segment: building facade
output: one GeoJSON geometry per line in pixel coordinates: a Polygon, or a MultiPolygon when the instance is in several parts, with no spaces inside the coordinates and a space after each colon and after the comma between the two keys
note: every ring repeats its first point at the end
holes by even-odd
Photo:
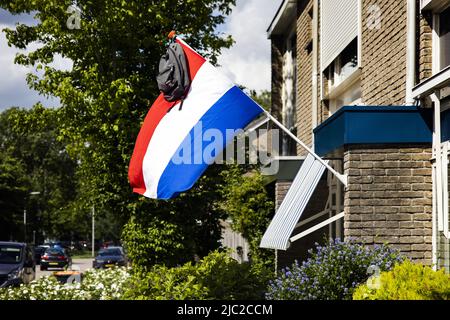
{"type": "MultiPolygon", "coordinates": [[[[318,179],[310,178],[311,170],[300,170],[296,179],[304,179],[303,184],[311,184],[315,191],[307,196],[292,189],[293,176],[276,182],[276,201],[279,209],[260,246],[277,250],[278,268],[295,260],[304,258],[305,252],[317,239],[330,238],[352,239],[369,245],[387,243],[401,251],[415,261],[449,270],[449,240],[448,161],[450,130],[450,0],[284,0],[267,31],[272,44],[272,114],[338,173],[317,171],[318,179]],[[300,211],[294,225],[287,223],[289,211],[300,211]],[[276,237],[284,237],[289,240],[287,245],[277,245],[276,237]],[[283,204],[285,195],[289,203],[283,204]],[[298,204],[306,201],[307,207],[298,204]]],[[[309,152],[286,136],[283,140],[283,155],[297,158],[302,167],[309,164],[309,152]]]]}

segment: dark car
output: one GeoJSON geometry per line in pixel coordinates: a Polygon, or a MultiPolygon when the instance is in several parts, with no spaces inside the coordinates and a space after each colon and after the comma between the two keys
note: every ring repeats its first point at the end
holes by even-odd
{"type": "Polygon", "coordinates": [[[0,242],[0,288],[8,286],[17,286],[23,283],[27,284],[35,279],[35,263],[32,249],[27,244],[11,242],[0,242]]]}
{"type": "Polygon", "coordinates": [[[46,249],[45,253],[41,256],[40,271],[46,270],[49,268],[58,268],[63,269],[67,268],[72,264],[72,260],[68,253],[67,253],[65,249],[58,247],[53,247],[46,249]]]}
{"type": "Polygon", "coordinates": [[[116,266],[127,266],[127,260],[122,247],[109,247],[100,250],[98,254],[95,258],[93,262],[93,268],[108,268],[116,266]]]}
{"type": "Polygon", "coordinates": [[[34,255],[35,261],[37,265],[40,264],[41,256],[44,255],[45,252],[48,247],[46,246],[38,246],[34,248],[34,255]]]}

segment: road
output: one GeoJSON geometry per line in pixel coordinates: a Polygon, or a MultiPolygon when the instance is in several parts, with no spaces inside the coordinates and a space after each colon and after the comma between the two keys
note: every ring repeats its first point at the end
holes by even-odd
{"type": "MultiPolygon", "coordinates": [[[[79,270],[83,272],[91,268],[92,268],[92,259],[74,259],[72,263],[72,270],[79,270]]],[[[45,271],[40,271],[40,269],[38,265],[36,267],[36,279],[38,279],[42,277],[47,275],[51,275],[54,271],[59,271],[62,269],[56,269],[50,268],[49,270],[45,271]]]]}

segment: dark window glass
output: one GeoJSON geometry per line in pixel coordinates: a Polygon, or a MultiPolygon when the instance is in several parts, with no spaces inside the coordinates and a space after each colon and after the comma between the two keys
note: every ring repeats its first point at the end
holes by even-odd
{"type": "Polygon", "coordinates": [[[450,7],[440,13],[440,15],[439,21],[440,27],[439,33],[441,37],[442,36],[450,32],[450,7]]]}
{"type": "Polygon", "coordinates": [[[118,249],[108,249],[104,250],[100,250],[99,253],[100,256],[120,256],[122,254],[120,250],[118,249]]]}
{"type": "Polygon", "coordinates": [[[440,69],[442,70],[450,65],[450,31],[450,7],[440,13],[439,20],[440,27],[439,25],[440,47],[440,69]]]}
{"type": "Polygon", "coordinates": [[[15,246],[1,245],[0,248],[0,264],[16,264],[21,262],[22,256],[22,248],[15,246]]]}

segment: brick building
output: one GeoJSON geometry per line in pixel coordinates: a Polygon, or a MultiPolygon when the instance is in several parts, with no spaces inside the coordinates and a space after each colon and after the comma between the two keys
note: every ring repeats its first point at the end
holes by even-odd
{"type": "Polygon", "coordinates": [[[295,160],[300,168],[296,176],[277,177],[275,194],[278,210],[260,246],[276,250],[278,267],[291,263],[295,259],[302,259],[313,243],[326,237],[331,238],[354,239],[367,245],[389,243],[416,261],[448,270],[450,257],[449,239],[448,162],[450,131],[450,0],[284,0],[267,31],[272,44],[272,114],[340,174],[335,174],[323,166],[303,148],[287,137],[283,137],[283,156],[295,160]]]}

